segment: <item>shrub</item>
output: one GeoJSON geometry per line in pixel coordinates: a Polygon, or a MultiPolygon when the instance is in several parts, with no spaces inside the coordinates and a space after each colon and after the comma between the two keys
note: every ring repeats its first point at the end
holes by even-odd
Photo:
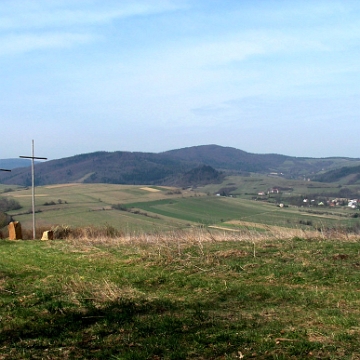
{"type": "Polygon", "coordinates": [[[17,201],[13,199],[9,199],[5,197],[0,197],[0,211],[4,212],[13,210],[17,210],[21,208],[21,206],[17,201]]]}
{"type": "Polygon", "coordinates": [[[112,208],[116,210],[125,211],[129,211],[129,209],[125,206],[121,204],[114,204],[113,206],[112,204],[112,208]]]}
{"type": "Polygon", "coordinates": [[[308,220],[300,220],[299,223],[303,225],[312,226],[312,224],[313,226],[312,221],[308,220]]]}
{"type": "Polygon", "coordinates": [[[0,228],[2,228],[6,226],[9,222],[11,218],[6,214],[5,213],[0,211],[0,228]]]}

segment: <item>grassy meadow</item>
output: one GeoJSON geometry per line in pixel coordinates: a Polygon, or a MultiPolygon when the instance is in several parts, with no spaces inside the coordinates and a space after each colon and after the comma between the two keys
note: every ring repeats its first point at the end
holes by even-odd
{"type": "Polygon", "coordinates": [[[359,239],[353,238],[334,239],[330,238],[292,237],[284,238],[253,236],[249,230],[240,233],[208,231],[203,229],[136,236],[82,238],[48,241],[1,241],[0,286],[0,359],[258,359],[359,359],[360,314],[359,277],[360,266],[359,239]]]}

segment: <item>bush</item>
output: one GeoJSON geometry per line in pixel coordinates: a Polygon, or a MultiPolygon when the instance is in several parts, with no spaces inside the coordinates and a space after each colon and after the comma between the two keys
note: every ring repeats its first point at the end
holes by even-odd
{"type": "Polygon", "coordinates": [[[5,197],[0,197],[0,211],[4,212],[13,210],[17,210],[21,208],[21,206],[17,201],[13,199],[9,199],[5,197]]]}
{"type": "Polygon", "coordinates": [[[45,201],[44,206],[56,205],[57,204],[53,201],[49,201],[51,202],[46,202],[45,201]]]}
{"type": "Polygon", "coordinates": [[[303,225],[312,226],[312,224],[313,226],[312,221],[308,220],[300,220],[299,223],[303,225]]]}
{"type": "Polygon", "coordinates": [[[121,204],[114,204],[113,206],[112,204],[112,208],[116,210],[125,211],[129,211],[129,209],[125,206],[121,204]]]}
{"type": "Polygon", "coordinates": [[[10,216],[9,216],[3,212],[0,211],[0,229],[4,227],[9,223],[11,219],[10,216]]]}
{"type": "Polygon", "coordinates": [[[3,193],[11,192],[15,191],[11,188],[5,188],[3,191],[3,193]]]}

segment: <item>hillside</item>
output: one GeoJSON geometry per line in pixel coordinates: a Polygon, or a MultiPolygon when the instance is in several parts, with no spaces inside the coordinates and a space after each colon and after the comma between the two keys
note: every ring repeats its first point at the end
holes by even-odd
{"type": "Polygon", "coordinates": [[[353,166],[349,167],[347,166],[345,167],[341,167],[341,168],[328,171],[315,177],[314,180],[321,182],[327,182],[331,183],[336,182],[340,182],[347,185],[358,184],[360,183],[360,166],[353,166]]]}
{"type": "Polygon", "coordinates": [[[0,159],[0,168],[3,169],[7,169],[11,170],[17,168],[24,167],[28,167],[30,164],[30,160],[26,159],[18,158],[12,158],[10,159],[0,159]]]}
{"type": "MultiPolygon", "coordinates": [[[[221,172],[225,174],[245,174],[249,173],[278,174],[286,178],[314,177],[320,173],[340,168],[346,165],[360,166],[360,159],[340,158],[301,158],[275,154],[254,154],[233,148],[214,145],[203,145],[157,153],[129,152],[122,151],[110,152],[99,152],[77,155],[71,157],[48,161],[36,164],[35,179],[36,185],[43,185],[75,182],[86,183],[176,185],[186,186],[202,184],[206,181],[217,181],[218,175],[214,171],[221,172]],[[211,166],[211,176],[203,174],[199,177],[195,169],[204,166],[211,166]],[[192,177],[191,171],[195,172],[192,177]]],[[[0,183],[24,186],[31,186],[31,167],[17,168],[10,172],[0,172],[0,183]]]]}
{"type": "Polygon", "coordinates": [[[215,145],[209,145],[205,146],[197,146],[174,150],[163,153],[177,159],[208,165],[220,170],[227,170],[253,172],[263,172],[276,170],[287,160],[292,159],[291,157],[282,155],[272,154],[268,154],[262,155],[249,153],[244,151],[229,147],[223,147],[215,145]]]}
{"type": "MultiPolygon", "coordinates": [[[[161,183],[167,178],[190,169],[191,165],[185,165],[183,161],[176,160],[172,159],[165,155],[161,155],[149,153],[115,152],[93,152],[95,153],[84,154],[62,159],[49,161],[36,165],[35,178],[36,184],[40,185],[75,182],[94,183],[135,184],[145,184],[161,183]]],[[[15,169],[6,175],[0,174],[1,183],[27,186],[31,185],[31,168],[24,169],[15,169]]]]}
{"type": "Polygon", "coordinates": [[[174,150],[164,153],[180,160],[195,162],[211,166],[218,170],[241,172],[270,173],[276,173],[281,174],[287,178],[312,177],[320,172],[336,169],[345,165],[360,165],[360,158],[344,158],[340,157],[318,158],[295,157],[276,154],[258,154],[250,153],[230,147],[223,147],[215,145],[207,145],[205,146],[197,146],[174,150]]]}

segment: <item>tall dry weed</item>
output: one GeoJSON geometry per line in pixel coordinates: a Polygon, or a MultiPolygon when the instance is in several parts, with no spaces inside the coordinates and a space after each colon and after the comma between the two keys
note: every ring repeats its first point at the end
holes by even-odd
{"type": "MultiPolygon", "coordinates": [[[[262,231],[248,227],[243,227],[237,230],[215,227],[200,227],[188,229],[175,229],[171,231],[126,233],[111,226],[107,225],[100,227],[91,226],[74,228],[64,225],[51,228],[54,232],[54,239],[64,239],[71,243],[76,244],[114,246],[124,244],[130,244],[136,246],[151,246],[156,248],[159,255],[171,248],[171,252],[175,252],[180,256],[184,247],[197,246],[200,254],[203,252],[203,244],[211,242],[241,241],[255,243],[264,241],[279,240],[290,240],[295,238],[352,241],[358,241],[360,238],[359,232],[341,228],[325,228],[304,230],[300,228],[288,228],[264,225],[262,231]]],[[[47,229],[38,228],[36,234],[40,239],[42,232],[47,229]]],[[[25,238],[27,233],[31,239],[29,231],[24,230],[25,238]]]]}
{"type": "Polygon", "coordinates": [[[77,305],[79,305],[91,302],[95,306],[115,301],[121,298],[132,299],[144,295],[131,286],[120,286],[105,279],[100,282],[89,281],[80,276],[76,276],[63,284],[63,289],[62,293],[66,295],[69,301],[77,305]]]}

